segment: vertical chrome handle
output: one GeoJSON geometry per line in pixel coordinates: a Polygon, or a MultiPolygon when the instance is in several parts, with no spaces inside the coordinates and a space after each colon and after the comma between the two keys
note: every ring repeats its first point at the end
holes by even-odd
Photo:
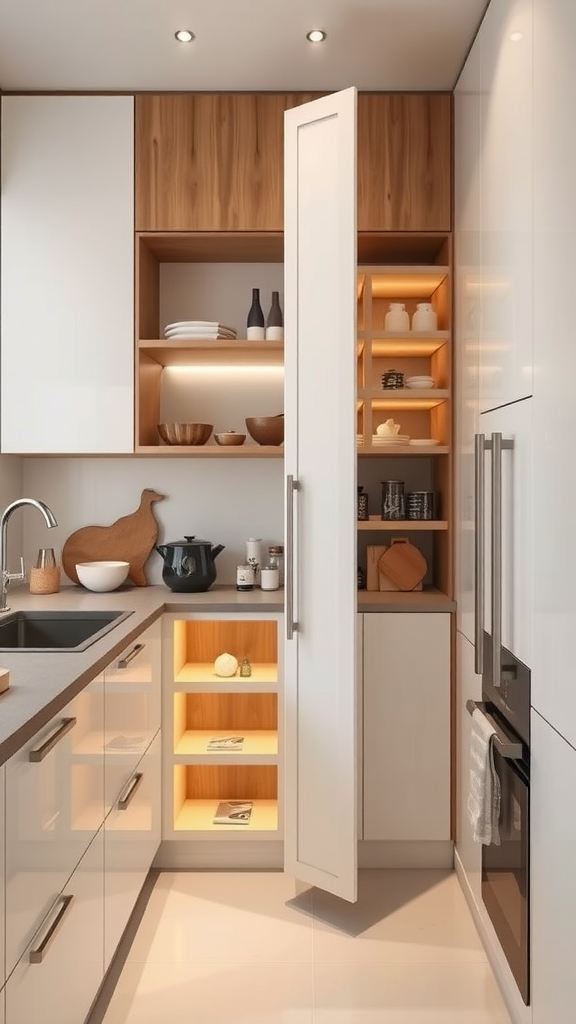
{"type": "Polygon", "coordinates": [[[501,679],[502,614],[502,434],[494,431],[491,436],[492,458],[491,484],[492,492],[491,553],[491,624],[492,646],[492,683],[494,687],[500,687],[501,679]]]}
{"type": "Polygon", "coordinates": [[[294,533],[294,495],[299,486],[293,475],[287,475],[286,480],[286,554],[285,577],[285,605],[286,639],[291,640],[298,627],[294,619],[294,558],[295,554],[294,533]]]}
{"type": "Polygon", "coordinates": [[[484,537],[484,503],[485,499],[484,476],[484,466],[485,434],[475,434],[474,456],[475,460],[475,484],[474,507],[475,517],[474,528],[475,532],[474,543],[474,603],[475,673],[479,675],[483,674],[484,616],[485,582],[484,575],[485,542],[484,537]]]}

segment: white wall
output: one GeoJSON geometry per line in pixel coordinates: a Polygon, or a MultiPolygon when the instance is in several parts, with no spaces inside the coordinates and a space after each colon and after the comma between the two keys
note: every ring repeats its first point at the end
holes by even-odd
{"type": "MultiPolygon", "coordinates": [[[[20,457],[3,455],[0,459],[0,511],[2,511],[12,502],[23,495],[23,461],[20,457]]],[[[18,560],[22,549],[23,527],[22,515],[17,511],[11,519],[8,556],[9,560],[7,567],[13,571],[17,571],[19,567],[18,560]]]]}
{"type": "MultiPolygon", "coordinates": [[[[28,565],[34,564],[38,548],[50,546],[60,551],[64,542],[74,530],[87,525],[105,525],[137,509],[143,488],[152,487],[167,497],[153,505],[153,511],[159,525],[159,542],[177,540],[188,534],[226,545],[217,560],[217,583],[235,584],[235,565],[245,560],[245,539],[251,536],[261,537],[264,543],[283,543],[283,459],[257,460],[119,457],[115,458],[31,458],[23,459],[22,493],[47,501],[58,521],[58,527],[48,532],[35,510],[23,510],[24,550],[28,565]]],[[[153,552],[145,568],[149,584],[162,583],[162,559],[153,552]]],[[[10,550],[16,558],[18,554],[15,530],[10,539],[10,550]]]]}

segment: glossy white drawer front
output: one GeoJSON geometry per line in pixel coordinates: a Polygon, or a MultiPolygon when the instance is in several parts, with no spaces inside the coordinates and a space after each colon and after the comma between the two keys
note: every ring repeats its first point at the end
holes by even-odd
{"type": "Polygon", "coordinates": [[[91,716],[101,717],[101,696],[94,695],[91,684],[16,754],[6,764],[7,799],[6,804],[6,970],[8,976],[45,915],[103,822],[103,760],[101,749],[94,754],[83,753],[83,737],[93,733],[95,723],[91,716]]]}
{"type": "Polygon", "coordinates": [[[100,830],[43,922],[41,917],[38,929],[6,985],[6,1024],[82,1024],[103,977],[103,830],[100,830]],[[57,917],[60,923],[51,937],[46,941],[47,932],[57,917]]]}
{"type": "Polygon", "coordinates": [[[105,970],[108,967],[129,918],[160,843],[161,831],[161,741],[158,733],[149,749],[118,794],[104,824],[105,838],[105,970]]]}

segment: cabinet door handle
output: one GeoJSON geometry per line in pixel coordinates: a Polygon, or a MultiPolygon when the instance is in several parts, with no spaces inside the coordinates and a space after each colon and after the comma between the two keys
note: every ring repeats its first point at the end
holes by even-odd
{"type": "Polygon", "coordinates": [[[475,652],[475,673],[479,675],[483,673],[484,601],[485,597],[484,562],[485,555],[484,534],[484,504],[485,500],[484,467],[485,435],[481,433],[475,435],[474,444],[475,476],[474,505],[474,626],[475,652]]]}
{"type": "Polygon", "coordinates": [[[138,772],[131,778],[119,797],[118,802],[118,809],[122,811],[127,810],[128,807],[141,784],[143,779],[143,773],[138,772]]]}
{"type": "Polygon", "coordinates": [[[47,918],[42,923],[39,932],[42,932],[48,918],[60,901],[59,908],[53,920],[40,943],[37,947],[31,949],[29,955],[29,963],[36,964],[42,963],[44,956],[62,923],[74,899],[74,895],[68,895],[59,898],[51,909],[47,918]]]}
{"type": "Polygon", "coordinates": [[[295,551],[294,528],[294,496],[299,488],[299,483],[295,480],[293,475],[287,475],[286,480],[286,555],[285,578],[285,603],[286,639],[291,640],[298,629],[298,623],[294,621],[294,563],[295,551]]]}
{"type": "Polygon", "coordinates": [[[75,726],[77,721],[76,717],[64,718],[61,724],[52,735],[47,738],[42,745],[29,751],[29,761],[33,763],[41,762],[66,734],[75,726]]]}
{"type": "Polygon", "coordinates": [[[492,683],[495,688],[501,686],[502,609],[502,450],[513,450],[513,440],[503,440],[501,432],[493,432],[491,436],[492,462],[492,472],[491,477],[492,489],[491,558],[491,622],[492,644],[492,683]]]}
{"type": "Polygon", "coordinates": [[[142,643],[136,643],[130,652],[125,656],[118,660],[118,669],[122,669],[126,668],[131,661],[144,649],[146,645],[142,643]]]}

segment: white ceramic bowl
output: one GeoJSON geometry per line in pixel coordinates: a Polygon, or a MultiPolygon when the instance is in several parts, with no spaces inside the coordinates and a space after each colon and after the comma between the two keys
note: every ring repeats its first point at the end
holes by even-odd
{"type": "Polygon", "coordinates": [[[115,590],[126,580],[130,566],[128,561],[90,561],[76,564],[76,571],[81,584],[88,589],[95,592],[107,592],[115,590]]]}

